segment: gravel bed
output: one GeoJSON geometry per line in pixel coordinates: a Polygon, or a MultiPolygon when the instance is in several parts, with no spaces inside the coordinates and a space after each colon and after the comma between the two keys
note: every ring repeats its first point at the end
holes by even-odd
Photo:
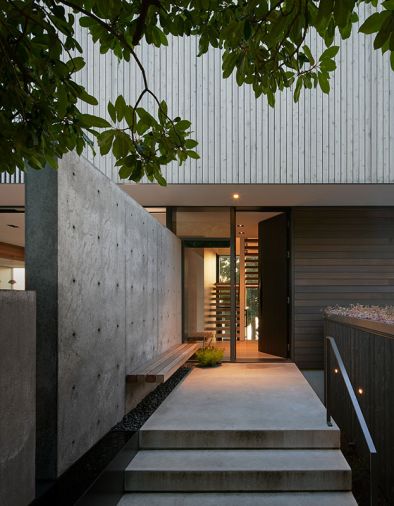
{"type": "Polygon", "coordinates": [[[140,429],[145,422],[153,413],[184,377],[191,371],[192,367],[182,367],[175,373],[164,383],[160,384],[156,389],[149,394],[133,409],[126,415],[124,417],[122,421],[115,426],[112,430],[116,432],[133,432],[140,429]]]}
{"type": "Polygon", "coordinates": [[[394,306],[367,306],[360,304],[353,304],[349,306],[340,306],[328,307],[324,310],[324,314],[329,316],[332,315],[350,317],[359,319],[363,319],[385,323],[390,324],[394,324],[394,306]]]}

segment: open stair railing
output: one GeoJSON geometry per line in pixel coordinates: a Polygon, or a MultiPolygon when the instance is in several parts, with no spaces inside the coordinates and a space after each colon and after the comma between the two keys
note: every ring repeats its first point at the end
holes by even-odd
{"type": "Polygon", "coordinates": [[[339,350],[334,338],[330,336],[325,336],[324,357],[324,397],[326,409],[327,422],[328,426],[332,426],[332,422],[330,400],[331,364],[331,350],[335,357],[340,373],[342,377],[359,425],[369,452],[370,491],[370,506],[377,506],[377,499],[376,480],[375,475],[377,451],[363,414],[339,350]]]}

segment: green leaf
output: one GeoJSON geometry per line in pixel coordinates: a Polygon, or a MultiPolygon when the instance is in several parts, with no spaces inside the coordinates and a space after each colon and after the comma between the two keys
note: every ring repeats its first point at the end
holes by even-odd
{"type": "Polygon", "coordinates": [[[312,55],[310,48],[306,45],[304,45],[303,48],[303,50],[305,54],[308,59],[310,64],[313,65],[315,64],[315,61],[312,55]]]}
{"type": "Polygon", "coordinates": [[[113,102],[108,102],[107,109],[113,122],[116,122],[116,111],[115,106],[111,103],[113,102]]]}
{"type": "Polygon", "coordinates": [[[143,120],[139,120],[136,126],[136,130],[139,135],[142,135],[151,127],[145,123],[144,122],[143,120]]]}
{"type": "Polygon", "coordinates": [[[100,134],[98,137],[98,142],[100,149],[100,154],[102,155],[106,155],[110,150],[112,146],[114,136],[115,132],[114,130],[110,130],[100,134]]]}
{"type": "Polygon", "coordinates": [[[132,172],[132,167],[125,165],[121,167],[119,171],[119,175],[120,179],[129,179],[130,176],[132,172]]]}
{"type": "Polygon", "coordinates": [[[126,107],[126,103],[124,97],[121,95],[119,95],[116,100],[115,103],[115,108],[117,116],[117,120],[120,121],[124,118],[125,111],[126,107]]]}
{"type": "Polygon", "coordinates": [[[250,23],[249,20],[246,19],[244,22],[244,36],[245,40],[249,40],[252,34],[252,28],[250,23]]]}
{"type": "Polygon", "coordinates": [[[382,25],[382,26],[374,40],[374,49],[377,49],[382,48],[385,43],[389,38],[391,35],[394,24],[394,18],[392,21],[391,16],[386,18],[382,25]]]}
{"type": "Polygon", "coordinates": [[[134,118],[135,115],[134,114],[133,108],[130,106],[126,106],[126,107],[124,111],[124,117],[128,126],[131,128],[133,128],[135,119],[134,118]]]}
{"type": "Polygon", "coordinates": [[[79,57],[72,58],[66,62],[66,64],[70,72],[72,73],[76,72],[80,70],[85,66],[85,62],[83,57],[77,56],[79,57]]]}
{"type": "Polygon", "coordinates": [[[320,67],[320,69],[326,71],[334,71],[336,68],[336,64],[334,60],[326,59],[325,59],[321,62],[320,67]]]}
{"type": "Polygon", "coordinates": [[[103,118],[89,114],[81,114],[81,120],[82,126],[86,128],[89,127],[93,127],[102,128],[111,127],[110,123],[106,120],[103,118]]]}
{"type": "Polygon", "coordinates": [[[187,149],[191,149],[197,146],[198,144],[198,142],[192,139],[187,139],[185,142],[185,146],[187,149]]]}
{"type": "Polygon", "coordinates": [[[79,18],[79,23],[81,27],[91,27],[95,25],[97,23],[90,17],[86,16],[79,18]]]}
{"type": "Polygon", "coordinates": [[[300,97],[300,93],[302,88],[302,84],[303,82],[301,77],[300,75],[297,79],[296,85],[294,93],[294,102],[298,102],[300,97]]]}
{"type": "Polygon", "coordinates": [[[115,135],[115,139],[113,143],[113,151],[114,155],[117,159],[125,157],[129,152],[130,148],[132,147],[132,143],[130,137],[125,133],[120,131],[116,131],[115,135]]]}
{"type": "Polygon", "coordinates": [[[366,34],[371,34],[377,32],[380,28],[385,18],[380,15],[383,13],[378,12],[373,14],[369,17],[366,20],[361,26],[359,29],[360,32],[366,34]]]}
{"type": "Polygon", "coordinates": [[[186,130],[191,126],[191,122],[187,120],[182,120],[177,123],[176,124],[177,129],[182,130],[186,130]]]}
{"type": "Polygon", "coordinates": [[[330,90],[330,85],[326,74],[324,74],[321,72],[319,72],[318,75],[318,80],[320,87],[323,92],[324,93],[328,94],[330,90]]]}
{"type": "Polygon", "coordinates": [[[198,153],[192,150],[187,150],[186,152],[189,157],[193,159],[199,159],[200,157],[198,153]]]}
{"type": "Polygon", "coordinates": [[[317,16],[318,20],[320,18],[326,19],[332,14],[334,6],[334,0],[320,0],[319,5],[317,16]]]}
{"type": "Polygon", "coordinates": [[[328,48],[321,54],[321,55],[319,59],[320,62],[326,59],[330,59],[334,58],[337,54],[339,50],[339,46],[332,46],[328,48]]]}
{"type": "Polygon", "coordinates": [[[275,105],[275,97],[274,93],[270,90],[267,91],[267,96],[268,104],[272,107],[276,106],[275,105]]]}
{"type": "Polygon", "coordinates": [[[98,103],[97,99],[93,96],[87,93],[85,89],[83,89],[79,96],[80,99],[85,102],[92,105],[98,105],[98,103]]]}
{"type": "Polygon", "coordinates": [[[156,171],[155,174],[155,178],[161,187],[162,186],[167,186],[167,182],[165,178],[163,176],[160,171],[156,171]]]}
{"type": "Polygon", "coordinates": [[[141,120],[149,127],[154,127],[158,125],[158,124],[155,118],[143,108],[137,108],[136,111],[141,120]]]}

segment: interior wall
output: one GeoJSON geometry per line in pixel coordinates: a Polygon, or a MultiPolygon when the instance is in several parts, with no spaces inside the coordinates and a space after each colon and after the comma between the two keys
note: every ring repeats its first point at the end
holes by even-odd
{"type": "Polygon", "coordinates": [[[216,282],[217,271],[216,252],[209,249],[204,249],[204,291],[205,305],[208,305],[210,300],[212,289],[216,282]]]}
{"type": "Polygon", "coordinates": [[[27,226],[26,261],[28,288],[37,291],[37,303],[38,445],[38,471],[41,478],[52,478],[61,474],[114,426],[125,413],[125,376],[133,368],[173,345],[181,342],[181,242],[105,176],[84,159],[72,154],[64,157],[57,173],[49,170],[28,172],[27,177],[27,226]]]}
{"type": "Polygon", "coordinates": [[[9,282],[11,280],[12,274],[12,268],[6,267],[0,267],[0,289],[11,289],[11,284],[10,286],[9,282]]]}
{"type": "Polygon", "coordinates": [[[322,311],[326,306],[355,304],[394,305],[394,207],[348,207],[346,208],[298,208],[293,210],[293,313],[294,357],[297,364],[302,368],[323,368],[323,322],[322,311]]]}
{"type": "Polygon", "coordinates": [[[185,270],[184,274],[185,286],[185,332],[186,336],[191,336],[195,333],[204,331],[204,250],[201,248],[185,248],[185,270]]]}

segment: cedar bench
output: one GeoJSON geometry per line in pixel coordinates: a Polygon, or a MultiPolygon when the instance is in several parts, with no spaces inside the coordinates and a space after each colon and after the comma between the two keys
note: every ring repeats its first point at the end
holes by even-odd
{"type": "Polygon", "coordinates": [[[126,381],[129,383],[140,383],[144,382],[151,383],[162,383],[166,381],[200,348],[200,344],[196,343],[191,344],[187,343],[184,343],[171,348],[157,357],[147,362],[130,373],[126,377],[126,381]]]}

